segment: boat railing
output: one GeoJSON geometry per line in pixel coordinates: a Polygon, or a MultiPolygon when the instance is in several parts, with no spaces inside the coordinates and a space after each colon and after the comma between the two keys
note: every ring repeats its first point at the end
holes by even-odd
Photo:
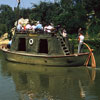
{"type": "Polygon", "coordinates": [[[38,30],[40,29],[33,31],[35,30],[29,30],[31,29],[25,30],[20,30],[20,31],[16,29],[15,28],[15,33],[18,34],[46,34],[54,36],[54,34],[58,34],[57,33],[56,31],[47,32],[43,30],[38,30]]]}

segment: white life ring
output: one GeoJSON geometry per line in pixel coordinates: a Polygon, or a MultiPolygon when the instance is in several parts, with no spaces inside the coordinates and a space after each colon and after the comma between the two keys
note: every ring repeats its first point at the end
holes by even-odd
{"type": "Polygon", "coordinates": [[[29,44],[32,45],[34,41],[32,40],[34,39],[29,39],[29,44]]]}

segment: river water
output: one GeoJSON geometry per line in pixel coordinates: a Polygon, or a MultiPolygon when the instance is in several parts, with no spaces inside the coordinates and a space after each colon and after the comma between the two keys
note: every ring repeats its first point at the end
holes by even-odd
{"type": "Polygon", "coordinates": [[[35,65],[31,65],[15,63],[10,62],[6,61],[0,51],[0,100],[100,100],[100,61],[100,57],[99,53],[95,55],[96,60],[97,64],[97,68],[95,69],[88,67],[80,66],[82,67],[51,67],[35,65]]]}

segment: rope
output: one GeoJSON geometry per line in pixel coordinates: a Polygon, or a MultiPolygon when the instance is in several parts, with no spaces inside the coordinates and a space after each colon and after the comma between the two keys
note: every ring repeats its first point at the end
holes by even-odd
{"type": "Polygon", "coordinates": [[[91,67],[94,68],[96,67],[96,63],[94,55],[92,51],[94,50],[92,49],[85,43],[83,43],[86,47],[87,45],[87,47],[90,52],[88,58],[86,60],[84,65],[86,65],[87,66],[89,62],[89,61],[91,57],[91,67]]]}

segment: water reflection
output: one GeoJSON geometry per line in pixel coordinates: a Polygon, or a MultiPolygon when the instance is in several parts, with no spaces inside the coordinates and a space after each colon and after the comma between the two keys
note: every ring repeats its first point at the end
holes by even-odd
{"type": "Polygon", "coordinates": [[[69,68],[63,67],[53,67],[30,65],[22,64],[18,64],[9,62],[5,61],[7,62],[4,62],[5,66],[2,66],[2,73],[3,75],[12,77],[14,82],[16,86],[16,90],[19,94],[19,100],[98,100],[97,96],[96,96],[94,88],[95,88],[95,84],[94,84],[96,72],[95,69],[89,69],[85,67],[76,67],[78,68],[73,67],[69,68]]]}

